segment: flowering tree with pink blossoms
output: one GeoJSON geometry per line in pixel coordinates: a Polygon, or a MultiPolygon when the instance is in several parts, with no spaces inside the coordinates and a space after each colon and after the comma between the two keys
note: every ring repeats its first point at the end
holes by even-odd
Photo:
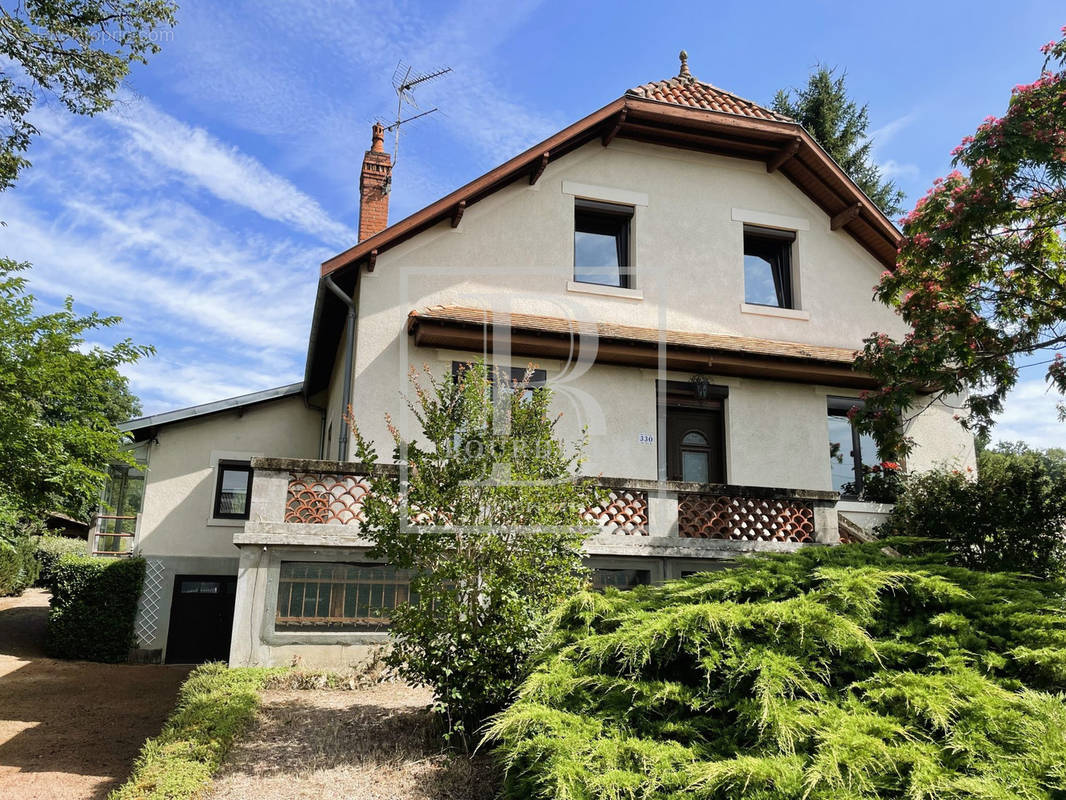
{"type": "MultiPolygon", "coordinates": [[[[853,414],[860,427],[873,433],[885,453],[906,454],[913,445],[906,433],[908,418],[934,403],[954,404],[954,397],[969,393],[956,410],[958,420],[978,433],[987,433],[1008,392],[1018,380],[1018,359],[1046,351],[1046,378],[1053,389],[1066,394],[1066,249],[1062,238],[1066,224],[1066,26],[1061,40],[1044,45],[1045,65],[1037,81],[1014,87],[1005,115],[987,118],[953,153],[956,170],[939,179],[902,221],[903,235],[895,269],[883,271],[875,296],[896,309],[912,330],[901,341],[879,332],[868,337],[856,365],[874,376],[883,388],[867,394],[865,405],[853,414]]],[[[1060,403],[1060,419],[1066,412],[1060,403]]]]}

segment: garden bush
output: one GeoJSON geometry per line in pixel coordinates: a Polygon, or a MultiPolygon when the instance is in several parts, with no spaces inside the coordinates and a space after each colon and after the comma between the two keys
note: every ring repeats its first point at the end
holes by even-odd
{"type": "Polygon", "coordinates": [[[125,661],[135,643],[134,624],[145,571],[144,559],[138,558],[110,559],[64,554],[58,560],[53,572],[52,597],[47,630],[47,651],[54,657],[110,662],[125,661]]]}
{"type": "Polygon", "coordinates": [[[35,555],[35,544],[32,535],[35,531],[34,526],[27,524],[17,505],[8,494],[0,487],[0,596],[19,595],[37,579],[38,565],[35,555]]]}
{"type": "Polygon", "coordinates": [[[33,538],[23,535],[9,537],[0,534],[0,596],[19,595],[36,580],[38,572],[38,563],[35,556],[35,546],[33,538]]]}
{"type": "Polygon", "coordinates": [[[980,572],[947,565],[937,556],[898,557],[910,544],[894,539],[884,552],[882,543],[806,549],[794,555],[752,558],[735,568],[626,592],[580,593],[557,610],[544,653],[512,706],[494,719],[488,733],[506,767],[506,793],[513,798],[721,798],[725,799],[962,798],[1049,800],[1066,795],[1066,610],[1063,585],[1013,574],[980,572]]]}
{"type": "Polygon", "coordinates": [[[981,452],[976,476],[956,470],[935,470],[907,478],[892,514],[879,530],[880,535],[918,537],[937,541],[951,553],[954,563],[977,569],[1022,572],[1040,577],[1062,575],[1066,561],[1066,468],[1052,450],[1046,453],[1004,444],[995,450],[981,452]]]}
{"type": "Polygon", "coordinates": [[[39,573],[35,585],[51,589],[54,581],[56,567],[61,556],[65,554],[86,555],[87,551],[87,544],[85,540],[53,535],[44,535],[35,539],[35,554],[39,567],[39,573]]]}

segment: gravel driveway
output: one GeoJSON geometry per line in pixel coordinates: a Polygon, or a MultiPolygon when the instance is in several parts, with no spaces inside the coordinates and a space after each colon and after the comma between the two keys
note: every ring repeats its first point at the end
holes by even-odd
{"type": "Polygon", "coordinates": [[[0,798],[7,800],[101,800],[127,776],[143,740],[157,733],[173,707],[179,686],[191,668],[153,665],[114,665],[49,659],[42,654],[49,594],[36,588],[17,598],[0,598],[0,798]]]}

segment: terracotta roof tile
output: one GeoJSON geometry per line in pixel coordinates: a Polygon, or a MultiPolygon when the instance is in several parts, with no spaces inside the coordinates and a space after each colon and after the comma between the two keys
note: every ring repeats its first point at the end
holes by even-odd
{"type": "Polygon", "coordinates": [[[628,95],[689,107],[766,120],[792,122],[792,118],[773,111],[748,100],[697,79],[689,72],[686,52],[682,51],[680,75],[670,79],[645,84],[626,91],[628,95]]]}
{"type": "MultiPolygon", "coordinates": [[[[730,335],[679,331],[661,331],[657,329],[608,323],[581,322],[569,319],[511,312],[508,316],[511,329],[542,333],[569,335],[595,331],[600,339],[631,342],[654,343],[712,351],[738,353],[771,358],[783,358],[851,365],[857,353],[851,349],[730,335]]],[[[494,312],[483,309],[455,306],[435,306],[419,311],[410,311],[410,323],[422,319],[481,326],[494,323],[494,312]]]]}

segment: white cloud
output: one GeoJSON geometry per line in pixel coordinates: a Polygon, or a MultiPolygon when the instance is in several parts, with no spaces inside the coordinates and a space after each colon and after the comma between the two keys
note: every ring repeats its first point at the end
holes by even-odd
{"type": "Polygon", "coordinates": [[[887,178],[902,178],[917,179],[920,175],[920,170],[916,164],[898,162],[893,159],[889,159],[878,163],[878,166],[883,176],[887,178]]]}
{"type": "Polygon", "coordinates": [[[287,180],[271,172],[257,160],[222,142],[202,128],[188,125],[161,111],[144,99],[121,104],[104,118],[125,133],[131,143],[153,159],[159,165],[190,180],[195,186],[205,189],[219,199],[245,207],[266,218],[282,222],[339,247],[349,246],[355,239],[354,231],[330,218],[318,203],[287,180]]]}
{"type": "Polygon", "coordinates": [[[1056,404],[1062,402],[1064,398],[1053,389],[1049,390],[1041,369],[1031,370],[1036,374],[1019,382],[1006,399],[1003,413],[998,417],[996,427],[992,430],[993,441],[1010,441],[1021,440],[1039,448],[1056,447],[1066,447],[1066,424],[1058,421],[1056,404]]]}
{"type": "Polygon", "coordinates": [[[871,157],[878,167],[883,177],[896,180],[902,179],[911,180],[917,180],[920,176],[920,168],[915,163],[900,162],[894,159],[882,157],[883,148],[901,131],[910,126],[918,117],[918,113],[916,109],[890,121],[871,132],[868,137],[872,144],[871,151],[871,157]]]}

